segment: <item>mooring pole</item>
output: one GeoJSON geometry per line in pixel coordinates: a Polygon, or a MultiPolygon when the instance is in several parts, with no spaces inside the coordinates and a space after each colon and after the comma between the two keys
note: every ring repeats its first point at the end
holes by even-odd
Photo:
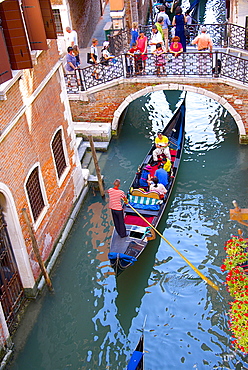
{"type": "Polygon", "coordinates": [[[53,291],[53,289],[51,281],[44,264],[42,259],[40,253],[36,239],[34,233],[33,228],[29,219],[27,212],[25,208],[23,208],[22,211],[24,218],[28,228],[29,233],[31,238],[33,250],[34,252],[40,267],[42,273],[44,277],[46,283],[50,291],[53,291]]]}
{"type": "Polygon", "coordinates": [[[100,171],[100,167],[99,167],[95,149],[92,135],[88,135],[91,148],[91,150],[94,162],[95,167],[98,180],[99,187],[101,196],[104,197],[105,195],[102,179],[100,171]]]}

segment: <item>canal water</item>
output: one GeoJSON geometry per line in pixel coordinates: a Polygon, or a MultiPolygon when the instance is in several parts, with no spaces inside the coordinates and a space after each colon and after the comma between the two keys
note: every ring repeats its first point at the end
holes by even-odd
{"type": "MultiPolygon", "coordinates": [[[[239,145],[237,128],[233,119],[225,109],[210,98],[188,92],[186,100],[186,126],[184,152],[175,186],[167,209],[159,225],[160,232],[206,276],[220,287],[219,293],[208,285],[159,237],[150,243],[137,263],[116,279],[107,258],[113,225],[106,201],[96,192],[91,189],[83,204],[80,212],[64,247],[52,276],[55,294],[47,292],[30,305],[27,314],[15,339],[16,347],[14,362],[8,368],[12,370],[66,370],[124,369],[137,342],[145,319],[145,370],[194,369],[244,369],[248,367],[248,358],[231,348],[231,334],[226,323],[230,298],[223,284],[225,276],[219,268],[225,255],[223,248],[225,241],[233,234],[237,234],[238,224],[229,220],[229,210],[232,206],[232,200],[236,199],[241,207],[247,207],[247,170],[248,156],[247,147],[239,145]]],[[[101,154],[99,163],[105,178],[105,188],[110,187],[116,177],[121,178],[121,188],[127,191],[135,171],[145,155],[156,131],[163,127],[176,109],[183,93],[179,91],[158,91],[139,98],[130,104],[118,137],[112,140],[108,152],[101,154]]]]}

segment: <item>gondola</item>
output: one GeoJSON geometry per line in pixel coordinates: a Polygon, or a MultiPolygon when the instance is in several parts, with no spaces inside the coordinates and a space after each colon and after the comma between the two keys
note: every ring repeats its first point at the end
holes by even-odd
{"type": "Polygon", "coordinates": [[[143,370],[144,368],[144,335],[142,334],[136,347],[129,361],[127,368],[127,370],[143,370]]]}
{"type": "Polygon", "coordinates": [[[125,370],[143,370],[144,368],[144,329],[146,320],[146,316],[145,319],[142,329],[142,333],[140,337],[137,345],[128,363],[127,369],[125,370]]]}
{"type": "Polygon", "coordinates": [[[159,194],[153,191],[145,192],[139,188],[139,179],[143,168],[150,164],[151,172],[152,177],[159,165],[153,163],[153,158],[152,154],[156,144],[152,145],[145,158],[139,168],[132,182],[127,195],[128,203],[123,205],[124,215],[124,220],[127,232],[127,237],[121,238],[114,228],[110,244],[110,251],[108,255],[111,265],[117,276],[123,271],[134,264],[148,244],[149,240],[155,239],[156,235],[154,229],[147,224],[146,220],[155,228],[156,228],[165,210],[173,188],[178,171],[179,166],[183,149],[184,140],[185,118],[185,95],[175,113],[162,132],[168,137],[170,150],[172,167],[167,187],[167,192],[162,200],[159,194]],[[142,219],[136,212],[137,210],[144,219],[142,219]]]}

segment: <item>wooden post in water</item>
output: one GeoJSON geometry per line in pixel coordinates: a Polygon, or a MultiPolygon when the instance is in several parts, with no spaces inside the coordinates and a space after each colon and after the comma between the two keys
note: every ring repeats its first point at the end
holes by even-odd
{"type": "Polygon", "coordinates": [[[42,259],[40,253],[36,239],[34,233],[33,228],[29,219],[28,216],[27,212],[25,208],[23,208],[22,211],[24,218],[28,228],[29,233],[31,238],[32,244],[33,249],[38,262],[42,273],[44,277],[46,283],[50,291],[53,291],[53,289],[51,281],[44,264],[42,259]]]}
{"type": "Polygon", "coordinates": [[[91,148],[91,150],[94,162],[95,167],[98,180],[99,187],[101,196],[104,197],[105,195],[102,179],[100,171],[100,167],[99,167],[97,158],[95,149],[92,135],[88,135],[91,148]]]}

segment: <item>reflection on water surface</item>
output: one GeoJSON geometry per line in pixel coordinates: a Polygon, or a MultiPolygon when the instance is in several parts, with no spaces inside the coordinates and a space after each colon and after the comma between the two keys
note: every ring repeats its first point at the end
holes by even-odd
{"type": "MultiPolygon", "coordinates": [[[[10,369],[33,369],[37,370],[64,369],[124,369],[138,338],[146,315],[145,340],[145,370],[170,369],[241,369],[241,364],[247,364],[247,359],[230,348],[230,333],[227,326],[228,295],[222,284],[224,277],[219,268],[224,257],[223,244],[237,229],[237,225],[229,220],[229,209],[234,198],[241,205],[247,208],[247,149],[238,144],[237,127],[228,113],[214,101],[204,96],[187,93],[187,116],[184,153],[176,184],[168,208],[159,225],[160,232],[197,267],[209,278],[220,286],[220,293],[215,291],[199,278],[191,268],[160,238],[152,241],[135,266],[126,271],[116,280],[107,260],[107,255],[112,229],[112,222],[106,201],[97,194],[90,193],[87,197],[63,251],[53,279],[55,294],[45,296],[34,326],[27,339],[26,344],[10,369]]],[[[109,151],[100,156],[100,166],[105,178],[105,185],[107,189],[116,177],[121,178],[123,190],[127,191],[135,171],[148,150],[153,135],[172,116],[182,92],[174,91],[166,92],[160,91],[140,98],[129,106],[119,137],[112,140],[109,151]]]]}

